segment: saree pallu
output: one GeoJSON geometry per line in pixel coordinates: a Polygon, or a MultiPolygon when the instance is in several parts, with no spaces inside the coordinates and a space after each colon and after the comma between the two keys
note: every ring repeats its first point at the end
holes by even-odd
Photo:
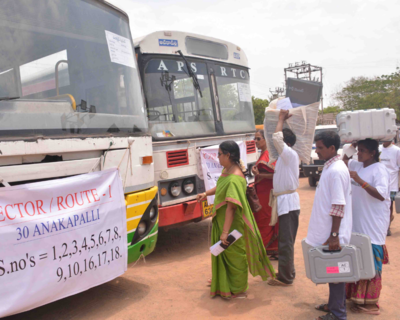
{"type": "Polygon", "coordinates": [[[258,229],[246,197],[246,192],[247,184],[245,178],[232,174],[228,175],[222,174],[217,183],[217,188],[214,203],[214,212],[212,220],[212,225],[211,240],[213,245],[219,241],[222,233],[225,220],[225,216],[228,202],[234,203],[237,207],[231,227],[229,231],[238,230],[243,236],[230,246],[226,250],[216,257],[212,254],[212,270],[211,297],[219,295],[225,298],[229,298],[234,294],[238,294],[244,292],[248,289],[248,271],[254,276],[260,275],[264,281],[271,277],[275,277],[274,270],[268,258],[258,229]]]}
{"type": "Polygon", "coordinates": [[[387,249],[385,245],[381,246],[372,244],[373,253],[376,272],[376,276],[370,280],[361,280],[356,283],[346,283],[346,298],[352,301],[356,304],[375,304],[379,308],[378,303],[382,286],[382,265],[389,263],[389,259],[387,249]]]}
{"type": "MultiPolygon", "coordinates": [[[[273,183],[272,179],[267,179],[263,178],[260,180],[255,181],[255,186],[258,197],[263,208],[258,213],[253,213],[258,227],[266,250],[268,255],[278,255],[278,241],[279,223],[277,223],[273,226],[269,226],[271,219],[271,207],[269,206],[269,202],[270,192],[273,188],[273,183]]],[[[262,153],[256,164],[258,169],[260,173],[274,173],[274,166],[269,165],[269,155],[267,150],[262,153]]]]}

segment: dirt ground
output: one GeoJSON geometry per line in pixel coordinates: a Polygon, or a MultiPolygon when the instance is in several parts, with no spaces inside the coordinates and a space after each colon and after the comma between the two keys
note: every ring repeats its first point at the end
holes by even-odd
{"type": "MultiPolygon", "coordinates": [[[[293,286],[282,288],[269,286],[258,277],[254,278],[249,274],[249,284],[248,299],[227,301],[220,298],[211,299],[206,282],[211,274],[211,260],[209,250],[209,220],[166,231],[160,230],[157,247],[154,253],[146,258],[146,262],[140,261],[134,266],[130,265],[128,271],[122,276],[115,280],[74,296],[50,304],[25,313],[7,318],[11,320],[24,319],[44,319],[48,320],[87,319],[103,320],[130,319],[257,319],[283,319],[310,320],[322,314],[314,309],[314,305],[328,302],[328,285],[316,285],[306,278],[301,248],[301,241],[306,235],[314,197],[315,189],[308,186],[308,180],[302,177],[299,191],[301,203],[300,225],[296,242],[295,261],[297,276],[293,286]]],[[[349,309],[351,303],[348,304],[348,319],[372,319],[376,317],[383,319],[400,319],[400,312],[396,305],[400,291],[400,274],[398,270],[400,263],[400,256],[396,244],[400,239],[400,215],[397,215],[392,225],[392,236],[386,240],[391,264],[383,266],[383,288],[380,301],[382,315],[376,316],[355,315],[349,309]]],[[[273,265],[277,269],[277,262],[273,260],[273,265]]]]}

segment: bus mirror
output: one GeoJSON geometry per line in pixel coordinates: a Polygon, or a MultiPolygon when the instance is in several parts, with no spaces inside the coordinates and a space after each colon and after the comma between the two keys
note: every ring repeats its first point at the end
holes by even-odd
{"type": "Polygon", "coordinates": [[[85,100],[81,100],[81,102],[80,106],[81,110],[82,110],[86,111],[87,109],[87,102],[85,100]]]}
{"type": "Polygon", "coordinates": [[[91,105],[89,111],[90,114],[89,117],[92,118],[96,112],[96,107],[93,105],[91,105]]]}

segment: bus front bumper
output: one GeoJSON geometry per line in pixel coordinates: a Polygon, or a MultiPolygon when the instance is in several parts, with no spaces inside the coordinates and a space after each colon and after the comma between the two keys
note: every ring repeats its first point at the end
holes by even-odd
{"type": "MultiPolygon", "coordinates": [[[[179,204],[170,206],[163,207],[159,206],[159,227],[165,227],[184,223],[193,222],[198,222],[212,215],[210,214],[205,215],[203,212],[203,205],[195,200],[189,201],[179,204]]],[[[207,211],[211,212],[210,210],[207,211]]]]}

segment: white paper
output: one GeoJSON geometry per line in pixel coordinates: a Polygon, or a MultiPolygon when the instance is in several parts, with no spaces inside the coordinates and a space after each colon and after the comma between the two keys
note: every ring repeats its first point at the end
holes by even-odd
{"type": "Polygon", "coordinates": [[[111,62],[127,66],[132,68],[136,68],[135,64],[133,51],[132,46],[130,39],[121,36],[113,33],[109,31],[105,30],[108,47],[111,60],[111,62]]]}
{"type": "Polygon", "coordinates": [[[109,170],[66,178],[5,188],[0,188],[0,280],[1,284],[0,297],[0,318],[29,310],[40,306],[78,293],[111,280],[123,274],[127,267],[127,231],[125,202],[122,184],[117,168],[109,170]],[[15,205],[20,204],[21,214],[15,205]]]}
{"type": "Polygon", "coordinates": [[[199,74],[195,76],[197,76],[197,79],[202,80],[204,80],[204,75],[199,74]]]}
{"type": "Polygon", "coordinates": [[[339,272],[340,273],[349,273],[350,271],[350,266],[349,262],[338,262],[339,272]]]}
{"type": "Polygon", "coordinates": [[[289,97],[277,101],[277,109],[280,110],[280,109],[285,110],[289,110],[293,108],[289,97]]]}
{"type": "MultiPolygon", "coordinates": [[[[221,244],[221,241],[219,241],[216,243],[211,247],[210,248],[210,252],[215,256],[217,256],[225,250],[220,244],[221,244]]],[[[236,230],[234,230],[229,234],[232,235],[236,240],[229,245],[231,245],[236,242],[236,241],[242,237],[242,234],[236,230]]]]}
{"type": "Polygon", "coordinates": [[[346,156],[350,158],[358,151],[351,145],[353,144],[345,144],[343,147],[343,154],[344,154],[348,155],[346,156]]]}
{"type": "MultiPolygon", "coordinates": [[[[201,164],[203,177],[204,179],[205,187],[206,191],[215,187],[220,176],[223,168],[220,164],[218,159],[218,155],[219,145],[216,145],[205,148],[202,148],[200,152],[201,164]]],[[[239,146],[241,158],[245,166],[247,166],[247,159],[246,144],[242,141],[236,141],[239,146]]],[[[215,196],[208,196],[207,199],[209,205],[214,204],[214,200],[215,196]]]]}
{"type": "Polygon", "coordinates": [[[236,84],[238,84],[239,100],[245,102],[251,102],[251,94],[250,85],[246,83],[242,83],[240,82],[236,84]]]}

